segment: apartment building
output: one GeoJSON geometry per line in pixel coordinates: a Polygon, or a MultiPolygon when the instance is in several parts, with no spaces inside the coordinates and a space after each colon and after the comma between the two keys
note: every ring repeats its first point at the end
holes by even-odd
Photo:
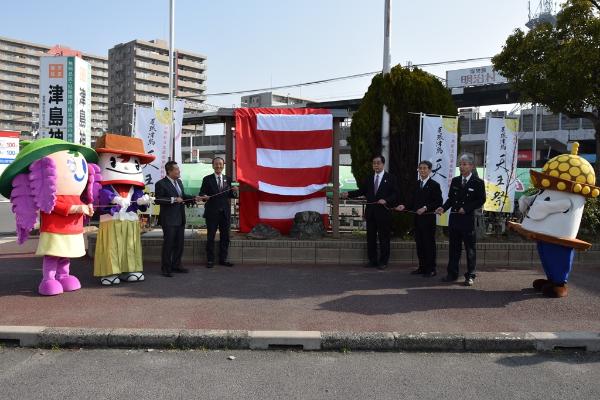
{"type": "Polygon", "coordinates": [[[84,53],[62,47],[53,47],[4,37],[0,37],[0,129],[20,131],[23,138],[30,138],[37,132],[39,121],[39,74],[40,56],[47,55],[49,51],[53,54],[59,54],[58,51],[66,51],[71,54],[75,53],[91,64],[92,70],[92,142],[108,129],[108,58],[84,53]]]}
{"type": "MultiPolygon", "coordinates": [[[[110,49],[108,58],[109,62],[109,131],[118,133],[129,134],[132,129],[133,105],[146,106],[151,106],[153,98],[167,99],[169,92],[169,50],[167,42],[160,40],[135,40],[117,45],[110,49]]],[[[175,97],[185,99],[185,113],[198,112],[205,110],[206,72],[206,56],[182,50],[176,50],[176,63],[174,71],[176,78],[174,83],[175,97]]],[[[188,137],[195,133],[195,128],[183,126],[183,136],[188,137]]],[[[186,138],[182,142],[187,143],[186,138]]]]}

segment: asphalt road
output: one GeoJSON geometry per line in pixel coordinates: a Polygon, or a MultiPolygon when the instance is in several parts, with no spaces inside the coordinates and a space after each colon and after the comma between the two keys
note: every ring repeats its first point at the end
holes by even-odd
{"type": "Polygon", "coordinates": [[[569,297],[562,299],[546,299],[531,289],[531,281],[544,276],[541,269],[517,269],[498,267],[481,269],[474,287],[439,282],[439,277],[429,279],[408,274],[414,267],[406,265],[393,265],[383,272],[356,266],[334,265],[237,265],[233,268],[219,267],[208,269],[202,266],[188,265],[190,273],[167,278],[161,276],[158,263],[145,265],[146,282],[126,283],[113,287],[102,287],[92,275],[92,260],[85,258],[73,260],[72,271],[81,280],[83,288],[79,291],[48,298],[36,294],[41,276],[41,260],[37,258],[0,258],[0,325],[30,325],[63,327],[276,330],[369,331],[410,333],[419,332],[463,332],[600,331],[600,268],[588,266],[576,268],[571,276],[569,297]]]}
{"type": "Polygon", "coordinates": [[[100,399],[379,399],[446,399],[450,400],[485,399],[584,399],[600,399],[600,354],[562,353],[536,354],[410,353],[324,353],[277,351],[204,351],[92,350],[51,350],[2,348],[0,352],[0,397],[5,400],[100,399]]]}

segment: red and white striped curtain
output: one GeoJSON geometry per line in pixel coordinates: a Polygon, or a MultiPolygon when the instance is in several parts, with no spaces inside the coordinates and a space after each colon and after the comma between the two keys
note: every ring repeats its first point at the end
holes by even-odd
{"type": "Polygon", "coordinates": [[[254,188],[258,192],[242,192],[240,196],[240,232],[249,232],[257,223],[266,223],[276,228],[285,234],[289,232],[295,213],[302,211],[316,211],[322,214],[324,222],[328,227],[328,212],[325,192],[321,191],[331,180],[333,127],[333,119],[328,110],[314,109],[242,108],[236,110],[236,163],[237,180],[254,188]]]}

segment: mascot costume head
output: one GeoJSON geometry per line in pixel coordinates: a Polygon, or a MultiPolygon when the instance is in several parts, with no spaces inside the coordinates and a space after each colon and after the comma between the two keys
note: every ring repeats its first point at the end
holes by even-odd
{"type": "Polygon", "coordinates": [[[99,138],[96,145],[102,177],[102,187],[97,198],[97,205],[100,216],[100,224],[97,237],[94,261],[94,276],[100,278],[100,284],[108,286],[118,284],[122,281],[131,282],[139,282],[145,279],[143,272],[140,231],[138,211],[145,211],[152,200],[149,195],[144,194],[145,183],[142,166],[153,161],[156,156],[145,153],[142,139],[113,134],[106,134],[99,138]]]}
{"type": "Polygon", "coordinates": [[[17,156],[0,177],[0,193],[11,200],[13,211],[16,215],[17,240],[20,245],[27,240],[30,232],[36,224],[39,211],[40,223],[40,236],[36,255],[43,255],[43,278],[37,291],[43,295],[56,295],[81,288],[79,280],[70,273],[70,258],[84,256],[85,252],[83,233],[84,216],[90,217],[93,213],[92,201],[99,188],[99,167],[91,162],[97,162],[97,153],[91,148],[53,138],[45,138],[32,142],[26,142],[17,156]]]}
{"type": "Polygon", "coordinates": [[[533,287],[548,297],[565,297],[568,292],[567,283],[569,274],[572,268],[575,250],[588,250],[592,245],[576,238],[581,221],[586,198],[597,198],[600,194],[600,188],[595,186],[595,173],[588,161],[577,155],[579,144],[574,142],[571,154],[563,154],[550,159],[544,166],[541,172],[530,170],[532,184],[540,191],[532,196],[524,196],[519,199],[519,207],[524,216],[521,224],[509,223],[509,227],[529,239],[536,240],[540,259],[547,278],[533,281],[533,287]]]}

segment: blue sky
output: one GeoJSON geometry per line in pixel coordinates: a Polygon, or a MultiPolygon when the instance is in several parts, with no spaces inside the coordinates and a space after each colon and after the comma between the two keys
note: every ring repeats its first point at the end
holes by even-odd
{"type": "MultiPolygon", "coordinates": [[[[208,57],[208,93],[266,87],[303,82],[378,70],[382,68],[383,36],[383,0],[304,0],[300,1],[272,0],[176,0],[176,47],[203,54],[208,57]]],[[[0,35],[47,45],[60,44],[89,53],[106,56],[112,46],[135,39],[168,39],[169,25],[169,0],[78,0],[22,0],[4,2],[0,35]]],[[[457,0],[403,1],[392,0],[392,64],[421,63],[492,56],[500,50],[507,36],[516,28],[523,28],[527,18],[527,0],[479,1],[457,0]]],[[[298,89],[285,89],[278,92],[322,101],[361,97],[368,87],[371,78],[361,78],[298,89]]],[[[444,77],[446,70],[486,65],[489,60],[469,63],[426,68],[428,72],[444,77]]],[[[239,96],[210,96],[207,103],[225,106],[239,103],[239,96]]]]}

